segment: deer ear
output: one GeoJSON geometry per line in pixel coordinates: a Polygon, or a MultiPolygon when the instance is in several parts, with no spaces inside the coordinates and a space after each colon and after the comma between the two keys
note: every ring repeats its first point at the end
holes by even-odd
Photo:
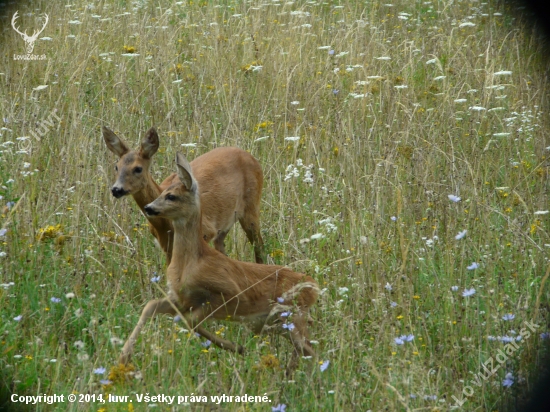
{"type": "Polygon", "coordinates": [[[147,132],[141,144],[140,154],[146,158],[151,158],[157,151],[159,147],[159,138],[156,129],[152,126],[147,132]]]}
{"type": "Polygon", "coordinates": [[[130,151],[128,147],[115,133],[105,126],[102,127],[102,132],[104,140],[109,150],[120,157],[121,157],[130,151]]]}
{"type": "Polygon", "coordinates": [[[191,166],[183,154],[177,152],[176,159],[176,163],[178,171],[178,176],[180,180],[189,191],[196,193],[198,187],[197,183],[192,174],[191,166]]]}

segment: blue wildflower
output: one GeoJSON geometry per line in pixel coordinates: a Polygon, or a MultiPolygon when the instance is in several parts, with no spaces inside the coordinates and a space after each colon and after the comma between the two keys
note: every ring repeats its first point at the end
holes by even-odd
{"type": "Polygon", "coordinates": [[[505,387],[510,387],[512,386],[514,382],[514,378],[512,374],[513,373],[507,373],[505,376],[505,378],[502,383],[502,386],[505,387]]]}
{"type": "Polygon", "coordinates": [[[473,288],[469,289],[465,289],[462,294],[463,297],[468,297],[473,296],[476,292],[477,291],[473,288]]]}
{"type": "Polygon", "coordinates": [[[283,328],[288,330],[291,331],[295,329],[295,325],[292,323],[288,323],[290,324],[283,324],[282,326],[283,328]]]}

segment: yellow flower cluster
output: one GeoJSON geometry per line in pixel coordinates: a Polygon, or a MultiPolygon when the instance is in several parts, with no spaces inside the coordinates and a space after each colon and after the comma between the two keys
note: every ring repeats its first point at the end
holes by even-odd
{"type": "Polygon", "coordinates": [[[257,61],[254,61],[241,67],[241,71],[248,74],[248,73],[252,72],[254,67],[260,66],[262,65],[261,62],[257,61]]]}
{"type": "Polygon", "coordinates": [[[277,369],[280,367],[280,363],[276,356],[272,354],[268,354],[261,357],[260,362],[257,366],[258,368],[265,369],[277,369]]]}
{"type": "Polygon", "coordinates": [[[121,382],[125,382],[133,375],[134,369],[133,365],[128,365],[120,364],[117,366],[113,366],[109,372],[108,379],[114,383],[121,382]]]}
{"type": "Polygon", "coordinates": [[[49,225],[43,228],[40,228],[37,236],[37,240],[42,241],[46,240],[47,239],[52,239],[57,237],[57,236],[62,234],[62,225],[58,224],[54,226],[53,225],[49,225]]]}

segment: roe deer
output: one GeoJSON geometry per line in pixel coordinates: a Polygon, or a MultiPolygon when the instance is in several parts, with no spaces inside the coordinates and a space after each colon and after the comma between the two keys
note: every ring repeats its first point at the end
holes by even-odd
{"type": "Polygon", "coordinates": [[[144,208],[148,215],[171,220],[175,231],[173,258],[167,270],[168,298],[151,300],[146,305],[136,326],[123,347],[120,362],[129,363],[139,333],[148,319],[162,313],[174,315],[178,313],[185,317],[189,325],[218,346],[242,354],[242,348],[203,329],[200,324],[210,317],[217,319],[233,320],[247,323],[255,333],[274,328],[285,335],[295,345],[291,363],[294,367],[299,355],[313,356],[314,352],[307,339],[308,310],[315,303],[319,291],[317,283],[310,277],[281,266],[256,264],[233,260],[216,250],[209,247],[202,235],[200,194],[198,184],[192,173],[192,169],[184,156],[178,153],[176,161],[178,170],[179,182],[171,185],[153,202],[144,208]]]}
{"type": "MultiPolygon", "coordinates": [[[[256,263],[263,263],[263,242],[260,232],[259,218],[261,194],[263,183],[263,173],[259,163],[250,153],[235,147],[220,147],[200,156],[192,161],[195,176],[201,187],[200,197],[203,213],[203,223],[202,232],[207,243],[213,239],[215,248],[225,254],[224,239],[236,220],[239,221],[254,249],[256,263]]],[[[102,131],[107,148],[120,157],[116,165],[117,179],[111,190],[114,197],[118,198],[131,194],[143,213],[145,205],[152,202],[169,186],[177,181],[177,174],[172,174],[159,185],[154,180],[149,172],[152,156],[157,152],[159,145],[158,134],[154,128],[150,128],[142,141],[139,150],[130,150],[124,141],[104,125],[102,131]]],[[[173,238],[173,229],[170,220],[146,214],[151,232],[157,239],[167,258],[167,265],[171,261],[173,238]]]]}

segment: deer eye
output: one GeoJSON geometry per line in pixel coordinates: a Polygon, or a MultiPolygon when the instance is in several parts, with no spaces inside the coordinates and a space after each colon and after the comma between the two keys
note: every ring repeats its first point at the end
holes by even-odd
{"type": "Polygon", "coordinates": [[[141,173],[142,171],[142,167],[135,167],[134,169],[134,173],[141,173]]]}
{"type": "Polygon", "coordinates": [[[119,166],[115,165],[115,171],[119,172],[118,171],[118,167],[119,166]]]}
{"type": "Polygon", "coordinates": [[[166,199],[172,201],[176,200],[176,196],[172,194],[167,194],[166,197],[166,199]]]}

